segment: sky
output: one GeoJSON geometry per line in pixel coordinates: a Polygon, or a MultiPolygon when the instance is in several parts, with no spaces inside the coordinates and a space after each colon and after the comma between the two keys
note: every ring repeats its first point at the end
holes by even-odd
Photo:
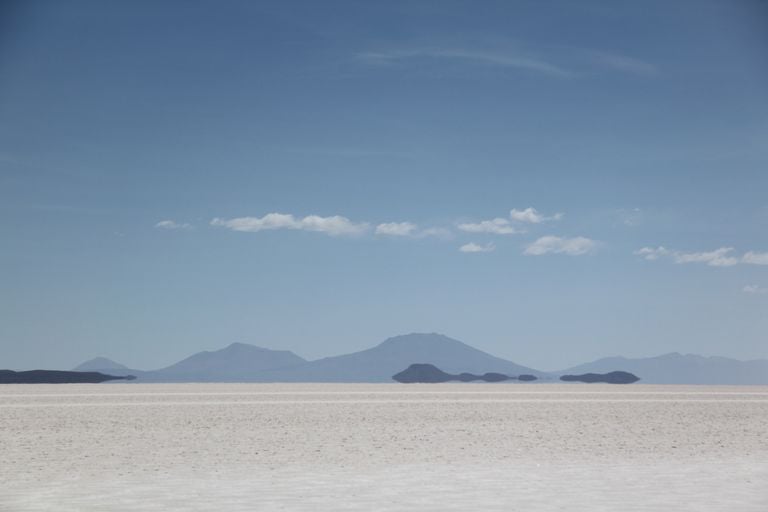
{"type": "Polygon", "coordinates": [[[164,366],[195,352],[241,342],[291,351],[310,359],[366,349],[395,334],[437,331],[509,360],[544,370],[558,369],[606,356],[646,357],[675,351],[747,359],[768,357],[768,6],[760,1],[358,1],[3,1],[0,26],[0,368],[68,368],[99,355],[142,370],[164,366]]]}

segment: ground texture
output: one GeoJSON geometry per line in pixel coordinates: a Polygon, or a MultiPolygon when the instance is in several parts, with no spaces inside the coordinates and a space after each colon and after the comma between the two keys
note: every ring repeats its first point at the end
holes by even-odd
{"type": "Polygon", "coordinates": [[[0,390],[0,512],[174,511],[335,510],[491,510],[760,511],[768,510],[768,387],[512,384],[369,385],[359,384],[105,384],[97,385],[7,385],[0,390]]]}

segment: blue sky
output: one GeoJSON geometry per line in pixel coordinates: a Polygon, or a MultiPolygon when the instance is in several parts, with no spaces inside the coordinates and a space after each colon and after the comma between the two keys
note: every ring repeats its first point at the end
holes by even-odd
{"type": "Polygon", "coordinates": [[[168,364],[193,352],[242,341],[314,358],[366,348],[394,334],[438,331],[519,363],[549,370],[608,355],[646,356],[675,351],[748,358],[768,358],[768,10],[763,2],[685,2],[453,2],[194,2],[6,2],[0,16],[0,360],[5,368],[68,367],[100,354],[139,368],[168,364]]]}

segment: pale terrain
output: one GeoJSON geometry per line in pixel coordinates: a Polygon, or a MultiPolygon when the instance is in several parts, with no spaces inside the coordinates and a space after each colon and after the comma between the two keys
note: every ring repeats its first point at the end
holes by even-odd
{"type": "Polygon", "coordinates": [[[54,511],[65,512],[103,511],[406,510],[489,510],[768,511],[768,387],[516,384],[105,384],[97,385],[7,385],[0,388],[0,512],[54,511]]]}

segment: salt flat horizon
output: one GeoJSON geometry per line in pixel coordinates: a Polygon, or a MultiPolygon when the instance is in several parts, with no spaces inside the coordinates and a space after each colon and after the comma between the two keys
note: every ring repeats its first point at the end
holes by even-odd
{"type": "Polygon", "coordinates": [[[522,384],[123,384],[11,385],[0,387],[0,441],[5,456],[0,462],[1,512],[58,511],[221,510],[464,510],[475,507],[491,510],[615,510],[631,510],[764,511],[768,505],[768,386],[725,386],[522,384]]]}

